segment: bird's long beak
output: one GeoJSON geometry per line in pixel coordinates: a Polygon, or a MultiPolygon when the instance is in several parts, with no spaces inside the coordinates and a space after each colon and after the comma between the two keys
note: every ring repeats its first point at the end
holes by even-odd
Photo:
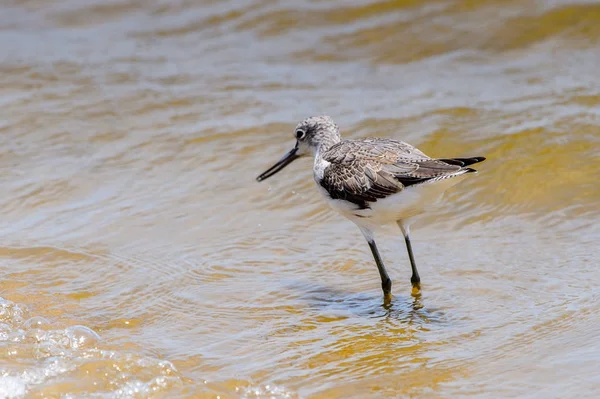
{"type": "Polygon", "coordinates": [[[260,182],[275,174],[281,170],[286,166],[300,156],[297,154],[299,147],[298,143],[296,143],[295,147],[290,151],[283,157],[274,165],[265,171],[265,172],[258,176],[256,180],[260,182]]]}

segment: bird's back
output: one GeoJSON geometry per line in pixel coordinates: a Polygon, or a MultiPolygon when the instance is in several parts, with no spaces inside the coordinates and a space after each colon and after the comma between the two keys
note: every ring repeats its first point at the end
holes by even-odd
{"type": "MultiPolygon", "coordinates": [[[[448,179],[476,171],[465,166],[485,160],[483,157],[467,158],[451,158],[435,159],[428,156],[415,147],[405,142],[382,138],[363,138],[365,139],[346,140],[339,142],[320,155],[322,171],[317,182],[333,200],[341,200],[355,204],[357,209],[362,210],[371,209],[376,202],[381,202],[404,190],[405,188],[448,179]]],[[[449,184],[439,184],[440,189],[449,184]]]]}

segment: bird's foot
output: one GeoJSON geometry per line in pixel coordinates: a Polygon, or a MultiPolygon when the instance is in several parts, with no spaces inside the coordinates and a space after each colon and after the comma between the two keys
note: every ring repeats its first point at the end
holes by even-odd
{"type": "Polygon", "coordinates": [[[390,306],[392,301],[392,296],[391,292],[384,292],[383,300],[384,302],[384,307],[386,306],[390,306]]]}
{"type": "Polygon", "coordinates": [[[412,282],[412,290],[411,295],[414,297],[420,297],[421,293],[421,288],[420,281],[418,282],[412,282]]]}
{"type": "Polygon", "coordinates": [[[384,297],[384,302],[389,302],[391,301],[392,293],[391,295],[392,282],[390,278],[386,276],[385,278],[382,278],[382,289],[384,297]]]}

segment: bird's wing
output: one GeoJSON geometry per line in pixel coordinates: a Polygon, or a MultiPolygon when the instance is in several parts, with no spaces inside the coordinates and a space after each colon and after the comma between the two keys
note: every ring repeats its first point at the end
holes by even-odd
{"type": "Polygon", "coordinates": [[[374,138],[359,140],[346,140],[335,145],[323,154],[323,159],[330,164],[323,170],[323,176],[320,183],[329,193],[333,199],[342,199],[355,203],[362,208],[368,207],[367,203],[375,201],[401,191],[407,186],[424,182],[431,179],[452,175],[461,170],[461,166],[430,158],[422,152],[409,144],[399,141],[374,138]]]}

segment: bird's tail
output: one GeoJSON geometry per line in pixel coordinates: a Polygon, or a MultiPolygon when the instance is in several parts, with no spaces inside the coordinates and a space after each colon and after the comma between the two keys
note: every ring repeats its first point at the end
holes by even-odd
{"type": "Polygon", "coordinates": [[[487,158],[483,157],[471,157],[469,158],[457,158],[439,159],[439,160],[449,164],[460,166],[466,166],[481,162],[485,160],[487,158]]]}

